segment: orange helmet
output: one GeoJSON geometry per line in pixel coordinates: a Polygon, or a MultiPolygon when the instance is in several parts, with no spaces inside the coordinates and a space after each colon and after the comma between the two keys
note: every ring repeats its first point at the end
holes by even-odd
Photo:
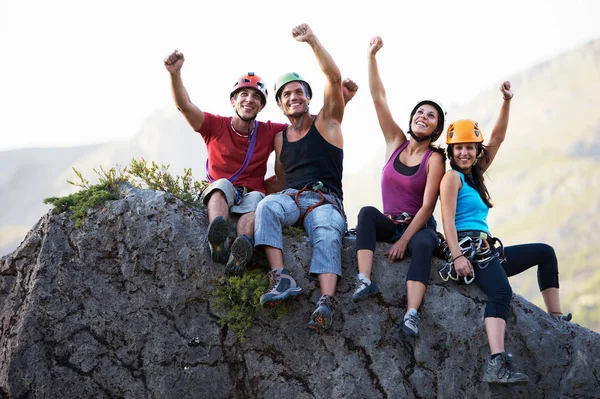
{"type": "Polygon", "coordinates": [[[480,130],[477,122],[467,119],[458,120],[450,124],[447,131],[446,144],[469,143],[482,143],[484,140],[481,130],[480,130]]]}
{"type": "Polygon", "coordinates": [[[245,87],[252,88],[256,90],[260,93],[261,97],[261,102],[263,107],[266,105],[268,93],[266,84],[262,80],[260,77],[253,72],[249,72],[246,74],[241,76],[236,82],[233,86],[232,90],[230,94],[230,99],[240,90],[245,87]]]}

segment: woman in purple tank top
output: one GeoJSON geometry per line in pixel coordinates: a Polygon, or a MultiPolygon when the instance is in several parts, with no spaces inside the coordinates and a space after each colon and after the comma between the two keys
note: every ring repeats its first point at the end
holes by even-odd
{"type": "Polygon", "coordinates": [[[417,103],[410,115],[408,132],[410,140],[393,118],[387,102],[385,90],[378,71],[376,54],[384,44],[379,36],[371,39],[368,54],[369,86],[378,119],[386,144],[386,164],[383,169],[381,185],[382,189],[383,213],[373,207],[364,207],[359,211],[356,241],[358,268],[356,288],[351,299],[355,301],[377,294],[379,290],[376,283],[370,280],[376,241],[394,242],[385,255],[390,263],[404,258],[408,252],[412,257],[407,277],[408,309],[400,326],[404,333],[413,336],[418,335],[418,312],[429,281],[432,255],[439,243],[436,231],[436,223],[432,215],[438,196],[440,183],[445,171],[445,157],[442,150],[433,145],[444,129],[445,112],[440,103],[433,100],[424,100],[417,103]]]}

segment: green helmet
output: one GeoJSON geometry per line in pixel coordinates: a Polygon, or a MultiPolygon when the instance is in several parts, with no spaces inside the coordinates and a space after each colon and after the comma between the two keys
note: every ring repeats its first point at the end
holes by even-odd
{"type": "Polygon", "coordinates": [[[304,83],[306,85],[308,92],[308,96],[312,98],[312,90],[310,86],[298,73],[294,72],[290,72],[282,75],[276,80],[274,85],[275,97],[277,101],[280,97],[281,93],[281,89],[288,83],[296,81],[304,83]]]}

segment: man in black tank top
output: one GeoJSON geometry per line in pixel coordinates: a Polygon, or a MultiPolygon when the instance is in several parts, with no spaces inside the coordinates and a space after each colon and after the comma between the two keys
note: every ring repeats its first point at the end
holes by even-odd
{"type": "Polygon", "coordinates": [[[358,88],[350,79],[343,82],[338,67],[308,25],[302,24],[292,30],[293,37],[298,41],[308,43],[313,50],[319,64],[327,79],[325,90],[324,106],[317,115],[309,114],[309,108],[312,92],[310,85],[294,72],[282,75],[275,84],[275,94],[278,105],[289,120],[291,126],[277,135],[275,142],[276,158],[275,171],[279,181],[285,181],[285,188],[282,192],[268,196],[259,203],[255,217],[255,245],[264,247],[271,270],[269,290],[260,298],[262,306],[274,306],[285,299],[301,294],[302,290],[284,267],[282,232],[283,227],[301,223],[307,232],[314,248],[310,269],[311,274],[317,274],[322,294],[307,326],[319,333],[331,327],[337,302],[334,297],[338,279],[341,275],[341,259],[342,239],[346,229],[346,222],[342,207],[342,180],[343,142],[341,126],[345,106],[344,89],[347,103],[358,88]]]}

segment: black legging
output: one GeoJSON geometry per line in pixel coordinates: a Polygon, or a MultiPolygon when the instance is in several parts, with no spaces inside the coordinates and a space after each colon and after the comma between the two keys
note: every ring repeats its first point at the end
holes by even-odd
{"type": "Polygon", "coordinates": [[[484,317],[499,317],[506,320],[508,316],[510,301],[512,297],[512,290],[509,283],[508,278],[524,271],[538,264],[538,283],[540,291],[550,288],[559,288],[558,267],[557,259],[553,248],[546,244],[536,243],[534,244],[526,244],[504,247],[506,261],[502,265],[495,258],[485,270],[475,266],[475,282],[488,296],[484,317]]]}
{"type": "MultiPolygon", "coordinates": [[[[358,223],[356,229],[356,250],[368,249],[374,252],[376,248],[376,241],[393,242],[397,241],[400,237],[397,224],[393,223],[389,218],[384,215],[375,207],[370,206],[361,208],[358,217],[358,223]]],[[[409,241],[407,248],[411,255],[411,260],[406,280],[420,281],[427,286],[430,276],[432,255],[439,242],[435,231],[436,227],[436,222],[432,216],[423,228],[416,232],[409,241]]]]}

